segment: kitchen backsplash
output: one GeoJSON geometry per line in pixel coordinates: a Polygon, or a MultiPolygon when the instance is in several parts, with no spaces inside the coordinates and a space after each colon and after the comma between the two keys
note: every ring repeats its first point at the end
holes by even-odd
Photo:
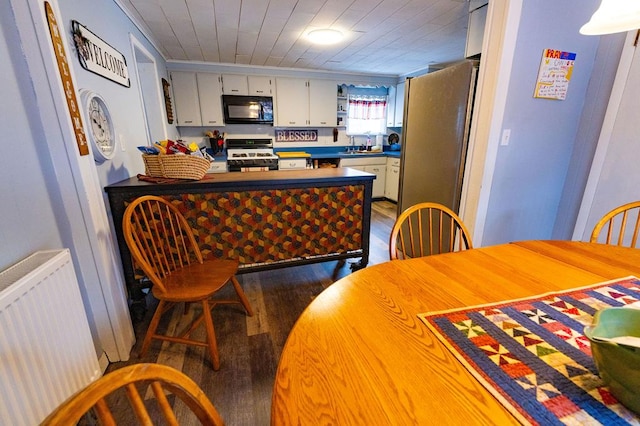
{"type": "MultiPolygon", "coordinates": [[[[235,124],[222,127],[202,128],[204,127],[180,127],[180,138],[189,142],[195,142],[201,147],[208,147],[208,140],[203,132],[217,130],[226,134],[226,138],[275,138],[275,132],[279,127],[255,125],[235,124]]],[[[312,147],[329,147],[333,146],[337,147],[350,145],[350,137],[346,135],[345,128],[338,128],[338,138],[337,142],[333,142],[333,128],[305,128],[305,130],[313,129],[318,131],[318,141],[306,142],[274,142],[274,148],[281,148],[286,147],[290,148],[314,146],[312,147]]],[[[355,136],[355,146],[365,145],[368,136],[361,135],[355,136]]],[[[389,128],[387,133],[397,132],[402,129],[389,128]]],[[[375,135],[371,135],[371,144],[375,144],[375,135]]],[[[383,135],[383,144],[387,145],[387,136],[383,135]]]]}

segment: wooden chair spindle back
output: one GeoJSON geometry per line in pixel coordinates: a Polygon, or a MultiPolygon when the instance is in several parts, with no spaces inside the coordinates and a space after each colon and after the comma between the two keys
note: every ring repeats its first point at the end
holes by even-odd
{"type": "Polygon", "coordinates": [[[397,219],[391,233],[389,246],[390,260],[425,256],[472,248],[472,244],[466,228],[462,221],[453,211],[442,205],[435,203],[420,203],[405,210],[397,219]]]}
{"type": "Polygon", "coordinates": [[[640,200],[622,205],[612,210],[603,216],[595,226],[590,238],[590,242],[602,242],[613,245],[637,248],[638,244],[638,237],[640,234],[640,200]],[[604,239],[600,238],[602,231],[606,226],[606,235],[604,239]]]}

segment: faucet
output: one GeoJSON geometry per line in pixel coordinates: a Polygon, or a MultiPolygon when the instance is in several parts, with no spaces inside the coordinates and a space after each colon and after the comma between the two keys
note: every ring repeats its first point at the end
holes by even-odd
{"type": "Polygon", "coordinates": [[[350,138],[350,146],[349,151],[353,152],[354,150],[355,152],[355,136],[352,135],[350,138]]]}

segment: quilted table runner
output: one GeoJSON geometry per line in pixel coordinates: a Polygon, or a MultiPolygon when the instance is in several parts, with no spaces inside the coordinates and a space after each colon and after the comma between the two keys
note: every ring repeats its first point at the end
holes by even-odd
{"type": "Polygon", "coordinates": [[[523,299],[453,310],[420,314],[420,318],[484,386],[523,424],[551,425],[556,424],[640,424],[640,417],[624,407],[610,394],[600,378],[592,358],[589,341],[583,334],[583,327],[590,324],[596,311],[610,306],[623,306],[640,300],[640,280],[634,276],[577,289],[545,294],[523,299]]]}

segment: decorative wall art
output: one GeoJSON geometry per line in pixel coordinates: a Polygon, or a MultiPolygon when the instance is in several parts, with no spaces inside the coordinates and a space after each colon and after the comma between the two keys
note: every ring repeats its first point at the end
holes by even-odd
{"type": "Polygon", "coordinates": [[[170,87],[170,83],[166,79],[162,78],[161,80],[162,82],[163,90],[165,105],[166,112],[168,124],[173,124],[174,119],[173,115],[172,104],[169,87],[170,87]]]}
{"type": "Polygon", "coordinates": [[[543,53],[541,64],[539,70],[534,96],[536,98],[563,100],[566,98],[569,82],[572,75],[576,54],[574,53],[551,49],[545,49],[543,53]]]}
{"type": "Polygon", "coordinates": [[[77,21],[72,20],[72,29],[73,37],[78,55],[79,62],[83,68],[126,87],[130,87],[130,81],[125,57],[119,52],[108,44],[77,21]]]}
{"type": "Polygon", "coordinates": [[[275,132],[276,139],[274,140],[277,142],[318,142],[318,129],[276,129],[275,132]]]}
{"type": "Polygon", "coordinates": [[[55,54],[62,85],[64,89],[66,100],[75,135],[78,148],[81,156],[88,155],[89,150],[83,124],[79,105],[77,101],[76,94],[69,70],[69,66],[64,47],[64,42],[60,34],[60,30],[54,13],[48,1],[44,3],[53,49],[55,54]]]}

